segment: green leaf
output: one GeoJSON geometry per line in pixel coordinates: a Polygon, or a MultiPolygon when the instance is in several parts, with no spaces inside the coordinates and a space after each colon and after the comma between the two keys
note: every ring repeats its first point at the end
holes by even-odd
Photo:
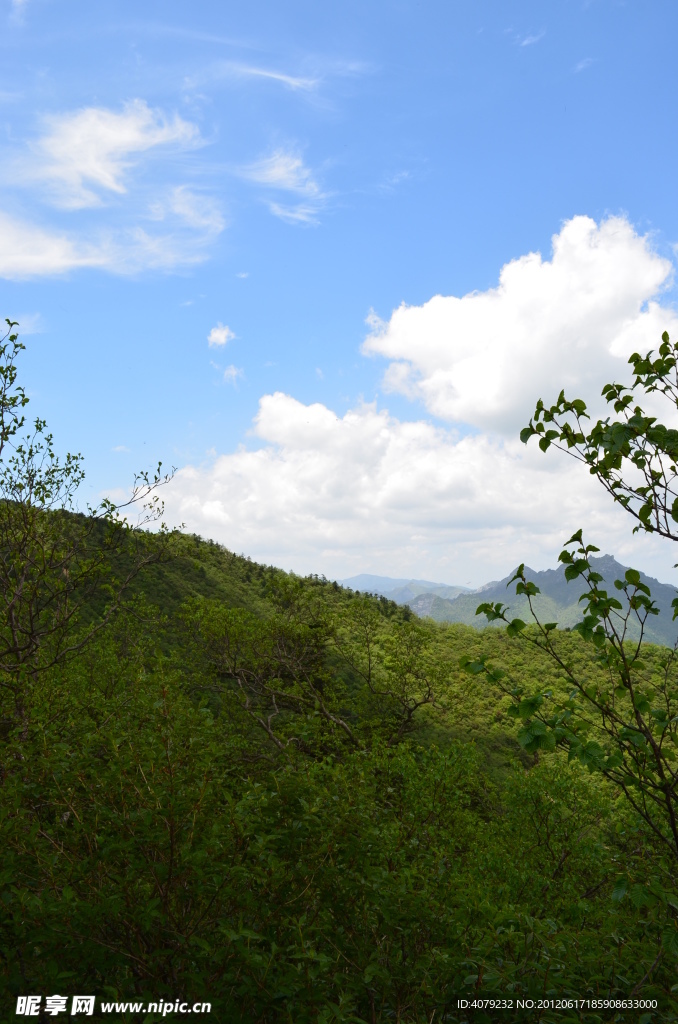
{"type": "Polygon", "coordinates": [[[652,905],[655,901],[654,897],[646,885],[642,884],[636,884],[630,889],[629,894],[632,904],[638,909],[652,905]]]}
{"type": "Polygon", "coordinates": [[[518,706],[518,712],[521,719],[526,719],[535,713],[535,712],[543,703],[544,697],[540,694],[536,694],[531,697],[521,700],[518,706]]]}
{"type": "Polygon", "coordinates": [[[615,902],[619,903],[623,899],[627,892],[628,883],[625,875],[618,877],[612,890],[611,899],[615,902]]]}
{"type": "Polygon", "coordinates": [[[666,928],[662,934],[662,945],[670,956],[674,958],[678,958],[678,928],[675,921],[674,921],[673,925],[666,928]]]}

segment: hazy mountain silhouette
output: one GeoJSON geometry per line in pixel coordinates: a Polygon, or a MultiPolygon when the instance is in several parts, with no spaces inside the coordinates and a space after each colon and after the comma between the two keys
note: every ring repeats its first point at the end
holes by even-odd
{"type": "MultiPolygon", "coordinates": [[[[490,582],[477,590],[420,580],[410,580],[363,574],[338,582],[352,589],[381,594],[400,604],[407,604],[417,615],[443,622],[459,622],[483,629],[487,624],[486,618],[475,614],[479,603],[500,601],[509,606],[511,615],[529,620],[529,609],[526,599],[515,595],[515,585],[507,587],[513,573],[501,580],[490,582]]],[[[587,589],[581,578],[568,582],[565,578],[565,565],[539,572],[525,567],[526,578],[538,586],[541,592],[535,600],[535,608],[542,621],[556,621],[562,628],[571,627],[582,618],[583,606],[578,597],[587,589]]],[[[659,615],[650,617],[644,634],[648,641],[672,646],[678,637],[678,622],[673,621],[671,603],[678,593],[674,586],[662,583],[640,572],[641,581],[650,588],[653,599],[659,609],[659,615]]],[[[606,582],[600,585],[619,596],[614,587],[614,579],[622,579],[627,568],[610,555],[591,557],[591,563],[606,582]]],[[[638,635],[635,625],[630,631],[631,636],[638,635]]]]}

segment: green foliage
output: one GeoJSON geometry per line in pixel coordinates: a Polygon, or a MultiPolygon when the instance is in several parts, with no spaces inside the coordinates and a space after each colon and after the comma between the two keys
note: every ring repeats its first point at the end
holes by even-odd
{"type": "MultiPolygon", "coordinates": [[[[560,668],[564,685],[539,690],[527,696],[524,684],[486,662],[462,657],[462,667],[473,674],[484,673],[512,702],[510,712],[524,723],[516,738],[528,753],[565,746],[570,760],[577,759],[591,771],[599,771],[621,791],[674,858],[678,858],[678,774],[676,770],[678,739],[678,668],[675,648],[659,654],[649,678],[646,673],[647,649],[641,644],[645,622],[655,611],[649,590],[635,570],[627,570],[624,579],[615,581],[616,591],[624,596],[625,604],[599,587],[602,578],[590,566],[589,557],[596,547],[583,545],[581,530],[571,539],[560,558],[573,578],[580,575],[586,584],[584,618],[573,630],[592,648],[599,671],[595,679],[572,663],[567,648],[551,623],[542,624],[534,612],[532,630],[521,620],[510,620],[501,603],[479,605],[478,613],[507,623],[507,633],[550,657],[560,668]],[[640,626],[640,640],[627,641],[628,623],[633,617],[640,626]]],[[[517,590],[532,599],[538,589],[525,581],[522,565],[515,575],[517,590]]]]}
{"type": "Polygon", "coordinates": [[[652,963],[645,958],[667,929],[666,905],[648,888],[646,899],[618,897],[621,870],[631,894],[658,865],[647,835],[607,788],[560,759],[527,768],[518,763],[492,784],[473,745],[454,741],[447,750],[375,741],[370,748],[291,763],[255,760],[244,774],[242,722],[214,713],[184,693],[179,669],[157,653],[151,639],[168,626],[139,604],[89,648],[87,658],[49,675],[31,707],[29,736],[15,734],[7,740],[2,821],[3,963],[9,991],[61,991],[73,984],[117,998],[170,998],[179,985],[188,998],[210,999],[221,1018],[246,1021],[386,1020],[399,1011],[402,1020],[458,1019],[452,995],[472,995],[480,984],[484,993],[626,994],[652,963]]]}
{"type": "Polygon", "coordinates": [[[637,520],[636,530],[654,532],[673,540],[678,540],[678,488],[677,484],[678,430],[665,426],[635,403],[635,392],[661,395],[668,401],[672,415],[678,402],[678,348],[665,331],[656,355],[651,351],[644,356],[634,353],[629,360],[635,377],[630,387],[616,383],[606,384],[601,393],[619,418],[598,419],[588,432],[584,420],[589,418],[584,400],[578,399],[569,401],[562,390],[556,402],[548,408],[540,398],[530,424],[521,431],[521,440],[526,443],[533,437],[537,438],[540,449],[546,452],[551,445],[561,448],[586,464],[615,500],[637,520]]]}

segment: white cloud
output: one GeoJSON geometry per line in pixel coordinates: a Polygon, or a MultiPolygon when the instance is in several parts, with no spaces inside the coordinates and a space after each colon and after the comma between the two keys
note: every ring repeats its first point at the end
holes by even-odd
{"type": "Polygon", "coordinates": [[[412,176],[410,171],[406,170],[401,170],[388,175],[378,185],[379,190],[388,193],[393,193],[401,183],[409,180],[412,176]]]}
{"type": "Polygon", "coordinates": [[[107,256],[102,248],[83,245],[63,234],[45,230],[37,226],[18,221],[0,212],[0,277],[17,280],[29,277],[56,274],[82,267],[105,266],[107,256]]]}
{"type": "Polygon", "coordinates": [[[273,69],[231,61],[222,61],[213,65],[203,72],[189,77],[185,83],[188,89],[192,89],[210,82],[220,81],[231,79],[261,79],[281,84],[294,91],[302,91],[306,92],[315,90],[319,83],[318,79],[314,78],[292,75],[273,69]]]}
{"type": "Polygon", "coordinates": [[[92,107],[45,118],[46,131],[32,146],[34,160],[20,169],[23,180],[42,181],[49,187],[51,196],[58,205],[68,209],[76,209],[101,205],[103,193],[124,194],[126,190],[126,173],[139,155],[157,147],[171,146],[183,148],[197,144],[200,138],[197,127],[176,115],[170,118],[160,111],[151,109],[145,101],[137,99],[126,104],[120,113],[106,108],[92,107]]]}
{"type": "Polygon", "coordinates": [[[322,191],[312,172],[305,164],[301,156],[292,151],[278,150],[271,155],[243,168],[240,174],[248,180],[272,190],[287,192],[303,197],[301,202],[291,205],[270,200],[268,204],[270,211],[276,216],[290,224],[310,224],[317,223],[318,215],[327,197],[322,191]]]}
{"type": "Polygon", "coordinates": [[[589,536],[621,556],[629,549],[629,526],[622,513],[610,515],[609,502],[586,473],[565,456],[547,459],[536,448],[482,436],[459,437],[455,432],[420,421],[402,422],[368,404],[339,417],[322,404],[304,405],[282,393],[262,397],[253,431],[263,446],[255,451],[242,450],[222,456],[207,468],[183,468],[164,494],[169,521],[185,522],[189,529],[221,541],[231,549],[301,572],[320,572],[340,578],[367,569],[393,575],[411,575],[453,582],[473,580],[479,585],[525,560],[539,568],[553,565],[561,544],[580,525],[589,523],[589,536]]]}
{"type": "Polygon", "coordinates": [[[229,365],[224,371],[223,376],[224,383],[230,383],[234,385],[236,384],[238,379],[244,376],[244,372],[242,368],[238,368],[233,365],[229,365]]]}
{"type": "Polygon", "coordinates": [[[580,73],[585,70],[593,64],[593,59],[589,57],[581,60],[575,66],[573,70],[574,74],[580,73]]]}
{"type": "Polygon", "coordinates": [[[216,326],[211,329],[207,339],[209,347],[222,347],[232,340],[236,337],[233,331],[227,326],[219,322],[216,326]]]}
{"type": "Polygon", "coordinates": [[[304,164],[303,159],[296,153],[277,150],[273,154],[254,163],[243,169],[243,175],[251,181],[274,188],[298,193],[311,197],[320,195],[320,189],[311,172],[304,164]]]}
{"type": "Polygon", "coordinates": [[[74,234],[47,228],[11,217],[0,210],[0,278],[15,280],[63,274],[76,269],[95,268],[118,274],[134,274],[152,269],[168,271],[203,261],[207,255],[205,247],[212,237],[203,235],[188,235],[180,231],[151,234],[139,227],[113,232],[100,231],[93,239],[83,239],[74,234]]]}
{"type": "Polygon", "coordinates": [[[662,329],[678,330],[674,311],[658,305],[656,294],[669,279],[671,268],[623,218],[610,219],[598,225],[586,218],[574,218],[555,237],[551,261],[532,253],[503,267],[497,288],[459,298],[438,296],[421,307],[402,307],[372,333],[364,350],[394,361],[388,371],[392,384],[446,419],[475,427],[440,426],[422,419],[400,420],[374,405],[362,405],[340,416],[320,403],[305,405],[280,392],[262,397],[253,427],[256,449],[224,454],[208,465],[182,468],[166,492],[168,518],[256,558],[302,572],[320,572],[341,578],[361,571],[480,584],[505,574],[522,560],[536,568],[554,566],[562,542],[581,525],[591,543],[664,579],[668,577],[665,543],[631,534],[631,522],[578,463],[555,450],[544,456],[535,445],[522,446],[516,436],[540,394],[554,398],[563,384],[575,394],[595,394],[608,379],[629,377],[624,360],[630,349],[655,347],[662,329]]]}
{"type": "Polygon", "coordinates": [[[226,225],[224,218],[218,203],[211,197],[197,193],[184,186],[173,188],[171,194],[169,204],[170,211],[178,216],[190,227],[202,230],[211,235],[217,235],[223,231],[226,225]]]}
{"type": "Polygon", "coordinates": [[[400,306],[385,324],[372,317],[372,332],[363,345],[363,353],[392,359],[384,377],[387,389],[422,401],[430,412],[446,420],[513,434],[528,421],[538,397],[554,401],[561,386],[595,404],[603,384],[623,371],[626,357],[634,350],[656,346],[663,330],[678,330],[676,312],[659,305],[655,297],[671,279],[672,264],[655,253],[647,237],[639,236],[625,218],[613,217],[599,224],[582,215],[567,222],[553,239],[553,259],[547,260],[533,252],[502,267],[498,287],[460,297],[437,295],[422,306],[400,306]]]}
{"type": "Polygon", "coordinates": [[[532,35],[528,35],[521,39],[520,38],[519,45],[522,47],[533,45],[539,42],[545,35],[545,30],[543,30],[537,34],[532,35]]]}
{"type": "MultiPolygon", "coordinates": [[[[45,133],[30,146],[32,156],[5,169],[4,184],[16,187],[13,197],[7,190],[0,214],[0,277],[15,279],[61,273],[83,267],[95,267],[116,273],[134,273],[151,269],[170,270],[200,262],[208,256],[208,249],[226,226],[220,206],[213,197],[186,184],[169,184],[155,176],[152,185],[128,174],[144,153],[159,147],[182,150],[200,143],[198,128],[177,116],[169,117],[138,99],[124,106],[121,112],[92,107],[47,118],[45,133]],[[29,190],[32,208],[45,199],[65,212],[48,214],[52,223],[36,223],[35,213],[28,221],[15,212],[26,206],[18,191],[29,190]],[[116,198],[114,212],[104,199],[116,198]],[[151,229],[149,222],[162,223],[162,229],[151,229]],[[94,208],[94,213],[76,214],[86,208],[94,208]]],[[[162,177],[168,176],[165,162],[162,177]]]]}
{"type": "Polygon", "coordinates": [[[44,328],[41,314],[39,312],[35,313],[20,313],[16,318],[19,325],[19,331],[22,336],[39,334],[43,333],[44,328]]]}
{"type": "Polygon", "coordinates": [[[272,214],[285,222],[293,225],[298,224],[318,224],[318,207],[314,204],[299,204],[291,206],[286,206],[276,202],[268,202],[269,209],[272,214]]]}

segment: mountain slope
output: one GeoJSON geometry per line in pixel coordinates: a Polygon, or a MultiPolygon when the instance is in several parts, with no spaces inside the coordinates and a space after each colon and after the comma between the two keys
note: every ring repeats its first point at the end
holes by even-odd
{"type": "MultiPolygon", "coordinates": [[[[456,622],[469,624],[481,628],[488,624],[484,616],[475,616],[476,609],[480,603],[500,601],[509,606],[511,615],[529,620],[529,609],[526,598],[515,596],[515,586],[507,586],[513,574],[500,581],[489,584],[477,591],[448,600],[432,593],[422,593],[410,602],[410,607],[417,615],[429,617],[441,622],[456,622]]],[[[582,618],[582,607],[578,597],[586,590],[582,579],[569,582],[565,579],[565,568],[562,564],[559,568],[539,572],[526,568],[525,573],[527,579],[539,587],[540,593],[535,600],[535,609],[542,621],[557,621],[561,627],[571,627],[582,618]]],[[[650,588],[653,599],[659,609],[659,615],[651,617],[646,628],[645,637],[648,641],[672,646],[678,637],[678,623],[673,623],[671,603],[677,594],[676,588],[640,573],[641,581],[650,588]]],[[[591,558],[592,566],[603,576],[608,592],[614,592],[614,579],[623,579],[626,568],[609,555],[591,558]]],[[[637,635],[637,628],[630,631],[632,636],[637,635]]]]}

